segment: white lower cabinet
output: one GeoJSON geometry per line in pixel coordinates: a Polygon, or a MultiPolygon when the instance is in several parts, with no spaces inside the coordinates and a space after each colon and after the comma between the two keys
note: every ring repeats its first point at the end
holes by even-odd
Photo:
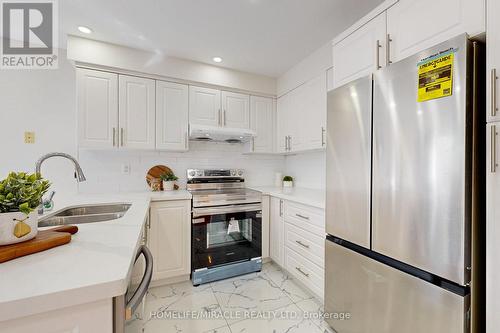
{"type": "Polygon", "coordinates": [[[111,298],[103,300],[55,310],[16,319],[0,322],[0,332],[11,333],[31,333],[35,332],[40,333],[113,333],[113,303],[111,298]]]}
{"type": "Polygon", "coordinates": [[[283,200],[275,197],[271,197],[270,202],[270,216],[269,239],[269,254],[271,259],[276,263],[281,266],[283,266],[284,250],[284,241],[283,243],[284,229],[283,231],[284,223],[283,207],[284,203],[283,200]]]}
{"type": "Polygon", "coordinates": [[[150,210],[150,225],[148,245],[153,255],[153,281],[177,277],[190,274],[190,258],[191,248],[190,244],[191,230],[190,216],[191,204],[191,200],[174,200],[176,201],[152,202],[150,210]]]}
{"type": "Polygon", "coordinates": [[[321,299],[323,299],[324,283],[324,255],[325,227],[324,210],[294,202],[281,199],[275,197],[271,197],[270,214],[270,233],[269,242],[271,259],[277,264],[283,267],[290,274],[321,299]]]}

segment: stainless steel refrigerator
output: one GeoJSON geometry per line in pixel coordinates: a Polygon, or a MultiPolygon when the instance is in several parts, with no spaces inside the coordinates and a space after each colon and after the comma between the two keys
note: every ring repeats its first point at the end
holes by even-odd
{"type": "Polygon", "coordinates": [[[327,229],[325,271],[325,313],[343,313],[349,316],[332,316],[326,321],[339,333],[436,333],[481,332],[484,322],[484,233],[483,229],[484,153],[481,133],[484,129],[483,109],[484,91],[483,87],[484,58],[480,43],[469,40],[466,35],[462,35],[378,71],[373,75],[337,88],[328,94],[327,191],[326,218],[327,229]]]}

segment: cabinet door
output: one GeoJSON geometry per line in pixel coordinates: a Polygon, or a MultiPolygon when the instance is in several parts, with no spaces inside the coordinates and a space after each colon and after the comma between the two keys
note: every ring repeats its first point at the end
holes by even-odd
{"type": "Polygon", "coordinates": [[[76,72],[77,78],[77,97],[78,119],[78,130],[79,146],[85,148],[111,148],[117,146],[118,116],[118,75],[111,73],[85,69],[77,68],[76,72]]]}
{"type": "Polygon", "coordinates": [[[271,259],[279,265],[283,266],[284,264],[284,201],[278,198],[271,197],[270,212],[270,230],[269,251],[271,259]]]}
{"type": "Polygon", "coordinates": [[[417,1],[411,0],[401,0],[387,10],[387,32],[390,39],[390,51],[389,55],[390,61],[395,62],[466,32],[471,36],[476,35],[485,31],[485,0],[421,0],[417,1]]]}
{"type": "Polygon", "coordinates": [[[188,86],[171,82],[157,81],[156,84],[156,148],[162,150],[175,150],[180,151],[188,149],[188,105],[189,101],[188,94],[188,86]]]}
{"type": "Polygon", "coordinates": [[[135,149],[155,149],[155,80],[129,76],[119,75],[119,107],[120,147],[135,149]]]}
{"type": "Polygon", "coordinates": [[[287,140],[287,136],[290,134],[288,124],[290,123],[291,111],[291,93],[286,93],[288,94],[282,96],[277,99],[277,136],[276,140],[277,144],[277,151],[281,153],[287,152],[287,146],[288,148],[287,140]]]}
{"type": "Polygon", "coordinates": [[[189,117],[190,123],[200,125],[217,126],[221,125],[221,94],[219,90],[194,86],[190,86],[189,91],[189,117]]]}
{"type": "Polygon", "coordinates": [[[289,120],[287,124],[288,132],[290,136],[288,144],[289,145],[288,150],[292,152],[296,151],[300,151],[304,149],[304,135],[305,129],[303,121],[307,116],[307,93],[306,84],[303,84],[290,92],[291,98],[291,102],[289,106],[289,120]]]}
{"type": "Polygon", "coordinates": [[[305,93],[305,107],[302,111],[301,119],[302,129],[302,148],[305,150],[322,148],[326,145],[325,138],[327,104],[327,83],[326,72],[309,81],[304,85],[305,93]]]}
{"type": "MultiPolygon", "coordinates": [[[[487,203],[486,242],[486,262],[487,272],[486,291],[487,295],[498,295],[500,292],[500,286],[498,282],[500,278],[500,265],[498,258],[500,251],[500,224],[497,222],[500,221],[500,169],[498,163],[500,155],[500,122],[496,123],[491,123],[487,125],[487,203]]],[[[497,315],[500,310],[500,298],[496,297],[487,297],[486,311],[487,321],[487,332],[500,332],[500,320],[497,315]]]]}
{"type": "Polygon", "coordinates": [[[157,280],[181,276],[190,273],[190,239],[191,235],[190,210],[191,201],[185,200],[173,201],[157,202],[151,203],[150,216],[151,228],[149,238],[149,245],[154,258],[153,273],[153,280],[157,280]]]}
{"type": "Polygon", "coordinates": [[[230,92],[222,91],[222,126],[230,128],[238,128],[249,129],[250,125],[250,121],[249,106],[250,102],[249,95],[242,94],[230,92]]]}
{"type": "Polygon", "coordinates": [[[498,79],[500,72],[500,34],[498,33],[500,30],[500,21],[497,16],[500,12],[500,1],[496,0],[488,0],[487,21],[487,32],[486,36],[487,40],[487,66],[488,70],[487,93],[488,96],[487,101],[487,117],[488,121],[500,121],[499,101],[497,95],[498,97],[500,91],[498,79]]]}
{"type": "Polygon", "coordinates": [[[333,88],[337,87],[361,77],[366,76],[386,65],[386,18],[385,13],[382,13],[347,37],[333,46],[333,88]]]}
{"type": "Polygon", "coordinates": [[[253,139],[252,146],[252,151],[260,153],[270,153],[274,151],[275,119],[274,102],[272,98],[259,97],[255,96],[251,96],[250,99],[251,129],[257,133],[257,136],[253,139]]]}

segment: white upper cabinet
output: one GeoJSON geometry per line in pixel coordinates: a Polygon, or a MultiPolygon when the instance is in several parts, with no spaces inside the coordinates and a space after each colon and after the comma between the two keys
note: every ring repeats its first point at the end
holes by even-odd
{"type": "Polygon", "coordinates": [[[249,108],[250,100],[249,95],[224,91],[222,91],[222,126],[230,128],[236,128],[249,129],[250,125],[250,117],[249,108]]]}
{"type": "Polygon", "coordinates": [[[78,128],[79,146],[85,148],[112,148],[117,146],[118,114],[118,75],[111,73],[85,69],[77,68],[76,72],[77,78],[77,97],[78,119],[78,128]]]}
{"type": "Polygon", "coordinates": [[[190,86],[189,91],[189,119],[191,124],[214,126],[221,126],[222,122],[221,107],[221,94],[220,90],[202,87],[190,86]]]}
{"type": "Polygon", "coordinates": [[[290,120],[290,117],[291,93],[287,93],[277,99],[277,129],[276,148],[277,152],[282,153],[287,152],[288,148],[288,142],[289,128],[288,124],[290,120]]]}
{"type": "Polygon", "coordinates": [[[366,76],[375,71],[386,66],[386,17],[384,12],[333,46],[333,88],[337,87],[361,77],[366,76]]]}
{"type": "Polygon", "coordinates": [[[304,151],[324,148],[326,139],[325,137],[327,86],[327,71],[308,81],[295,89],[280,97],[277,104],[277,151],[281,153],[304,151]]]}
{"type": "Polygon", "coordinates": [[[161,81],[156,81],[156,149],[161,150],[170,150],[183,151],[188,149],[188,119],[189,115],[188,108],[189,101],[188,86],[186,85],[161,81]]]}
{"type": "Polygon", "coordinates": [[[189,95],[189,121],[191,124],[212,126],[234,128],[249,129],[250,125],[250,114],[249,110],[250,104],[249,99],[249,95],[218,90],[209,88],[190,86],[189,95]]]}
{"type": "Polygon", "coordinates": [[[252,143],[252,152],[261,153],[270,153],[274,152],[275,116],[274,100],[271,98],[252,96],[250,98],[250,120],[251,128],[257,134],[252,143]]]}
{"type": "Polygon", "coordinates": [[[489,122],[494,121],[500,121],[499,102],[498,98],[499,90],[498,78],[500,74],[500,20],[498,16],[500,12],[500,1],[496,0],[488,0],[487,23],[487,65],[488,71],[487,92],[488,96],[487,101],[487,119],[489,122]]]}
{"type": "MultiPolygon", "coordinates": [[[[411,0],[401,0],[387,10],[387,32],[390,39],[390,50],[389,55],[390,61],[395,62],[461,34],[466,32],[472,36],[485,32],[485,0],[421,0],[417,1],[411,0]]],[[[494,15],[498,14],[491,8],[487,10],[494,15]]]]}
{"type": "Polygon", "coordinates": [[[153,80],[131,76],[119,75],[119,109],[120,143],[121,147],[135,149],[155,149],[155,81],[153,80]]]}
{"type": "Polygon", "coordinates": [[[302,122],[302,149],[314,149],[323,148],[326,144],[325,138],[327,105],[327,72],[309,81],[305,84],[303,88],[305,92],[305,108],[303,111],[305,115],[302,122]]]}

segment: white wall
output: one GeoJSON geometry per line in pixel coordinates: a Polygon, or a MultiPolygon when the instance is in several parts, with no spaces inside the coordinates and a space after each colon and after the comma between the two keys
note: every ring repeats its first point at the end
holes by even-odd
{"type": "MultiPolygon", "coordinates": [[[[0,70],[0,178],[4,178],[9,171],[34,171],[35,163],[42,154],[53,151],[65,152],[76,156],[77,151],[76,140],[75,75],[73,67],[65,58],[66,50],[59,50],[59,70],[0,70]],[[35,132],[36,144],[24,144],[24,130],[35,132]]],[[[70,161],[60,159],[50,159],[42,167],[42,174],[53,182],[53,189],[65,192],[75,192],[77,188],[73,175],[73,167],[70,161]]]]}
{"type": "Polygon", "coordinates": [[[145,177],[148,170],[153,166],[160,164],[170,167],[179,178],[179,185],[183,188],[186,182],[186,168],[238,168],[245,169],[245,179],[248,185],[262,186],[274,184],[274,172],[283,172],[285,168],[285,160],[284,156],[258,155],[243,155],[243,145],[235,144],[198,142],[190,142],[190,151],[182,153],[146,151],[94,151],[80,150],[79,159],[87,177],[87,181],[80,184],[80,192],[87,193],[129,191],[142,191],[147,189],[145,177]],[[130,174],[122,173],[122,165],[130,165],[130,174]]]}
{"type": "Polygon", "coordinates": [[[305,188],[325,190],[326,186],[326,154],[323,150],[319,152],[311,152],[287,156],[286,159],[285,174],[293,177],[295,182],[295,187],[305,188]]]}
{"type": "Polygon", "coordinates": [[[166,56],[132,48],[73,36],[68,36],[67,48],[68,52],[68,58],[77,62],[119,69],[183,80],[191,82],[197,82],[240,90],[276,96],[276,79],[269,77],[209,65],[198,62],[166,56]]]}

